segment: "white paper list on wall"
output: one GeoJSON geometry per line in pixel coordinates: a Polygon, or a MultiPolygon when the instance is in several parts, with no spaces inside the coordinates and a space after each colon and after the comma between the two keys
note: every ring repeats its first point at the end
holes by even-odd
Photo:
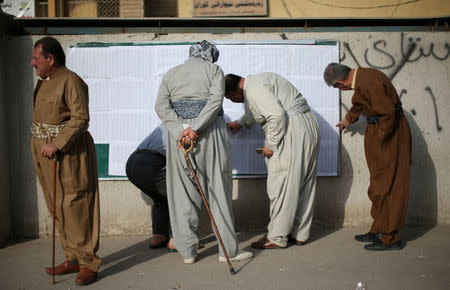
{"type": "MultiPolygon", "coordinates": [[[[154,105],[161,80],[165,73],[173,67],[182,63],[187,59],[190,43],[153,43],[107,43],[81,44],[68,48],[67,59],[67,66],[81,76],[89,86],[91,123],[90,129],[96,144],[109,144],[109,154],[108,175],[125,176],[125,165],[128,157],[142,140],[161,122],[154,111],[154,105]]],[[[318,118],[321,131],[321,146],[319,158],[318,176],[338,176],[339,162],[339,130],[334,126],[339,120],[339,99],[338,90],[327,87],[323,81],[323,70],[329,62],[338,62],[339,50],[337,42],[332,41],[323,46],[310,40],[289,41],[215,42],[221,54],[217,63],[223,70],[225,74],[232,73],[244,76],[264,72],[274,72],[280,74],[294,84],[306,99],[318,118]]],[[[242,130],[231,137],[232,163],[234,176],[241,177],[265,176],[267,172],[264,157],[255,153],[255,148],[263,146],[264,135],[259,125],[249,130],[242,130]]],[[[233,103],[225,99],[223,104],[226,121],[238,119],[244,112],[244,105],[233,103]]]]}

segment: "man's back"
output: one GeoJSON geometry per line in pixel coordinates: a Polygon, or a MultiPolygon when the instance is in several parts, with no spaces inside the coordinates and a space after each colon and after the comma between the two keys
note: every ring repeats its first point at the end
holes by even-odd
{"type": "Polygon", "coordinates": [[[269,92],[271,95],[275,96],[282,107],[286,109],[292,102],[296,97],[301,97],[300,93],[295,86],[286,79],[280,75],[275,73],[269,72],[266,72],[255,75],[248,75],[246,81],[247,85],[245,87],[246,95],[251,98],[254,96],[256,97],[260,94],[269,92]]]}
{"type": "Polygon", "coordinates": [[[219,74],[223,75],[222,70],[215,64],[196,58],[191,58],[184,63],[169,70],[163,79],[163,81],[171,95],[171,100],[177,100],[184,97],[192,97],[200,99],[206,99],[210,96],[211,90],[211,84],[213,83],[213,79],[219,74]]]}

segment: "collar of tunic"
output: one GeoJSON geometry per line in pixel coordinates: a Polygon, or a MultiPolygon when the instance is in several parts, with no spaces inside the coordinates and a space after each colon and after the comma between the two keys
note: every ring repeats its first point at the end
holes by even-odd
{"type": "Polygon", "coordinates": [[[56,74],[57,76],[59,71],[64,69],[64,66],[60,66],[56,68],[52,73],[47,76],[47,78],[41,80],[43,80],[48,81],[53,79],[56,76],[56,74]]]}
{"type": "Polygon", "coordinates": [[[356,78],[357,72],[359,67],[357,66],[355,69],[352,82],[351,88],[354,89],[355,89],[356,83],[356,78]]]}

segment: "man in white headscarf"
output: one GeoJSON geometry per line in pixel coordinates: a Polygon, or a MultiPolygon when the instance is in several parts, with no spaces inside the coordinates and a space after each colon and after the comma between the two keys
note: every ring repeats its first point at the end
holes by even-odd
{"type": "MultiPolygon", "coordinates": [[[[191,140],[195,142],[194,148],[189,153],[192,164],[196,171],[199,182],[209,203],[214,218],[228,255],[232,261],[243,260],[251,257],[252,253],[238,250],[238,243],[234,227],[234,220],[232,212],[232,187],[231,156],[229,142],[229,138],[224,119],[222,105],[224,93],[224,75],[220,67],[214,63],[218,60],[219,52],[214,45],[206,41],[202,41],[191,46],[189,59],[168,71],[163,78],[158,94],[155,106],[156,112],[168,130],[167,145],[167,192],[171,225],[175,246],[178,251],[184,258],[184,262],[188,264],[194,263],[196,259],[199,240],[195,232],[199,224],[199,214],[202,204],[202,199],[194,183],[183,153],[179,148],[180,144],[189,144],[191,140]]],[[[219,261],[226,262],[221,247],[219,261]]]]}
{"type": "Polygon", "coordinates": [[[268,171],[267,184],[267,193],[270,200],[270,221],[267,235],[258,241],[251,244],[253,248],[262,249],[285,248],[288,241],[297,245],[302,245],[308,240],[313,213],[316,188],[316,180],[317,162],[320,145],[320,135],[318,122],[314,114],[310,109],[306,100],[290,81],[275,73],[267,72],[254,75],[249,75],[245,78],[232,74],[226,75],[226,97],[234,102],[245,103],[245,115],[239,120],[227,124],[233,134],[243,126],[250,127],[257,123],[261,124],[265,134],[264,147],[262,153],[265,157],[268,171]]]}

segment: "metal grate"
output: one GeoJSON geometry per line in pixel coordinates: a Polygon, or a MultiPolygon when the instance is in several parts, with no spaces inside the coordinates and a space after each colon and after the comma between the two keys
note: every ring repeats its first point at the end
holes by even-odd
{"type": "Polygon", "coordinates": [[[68,0],[68,4],[72,9],[75,7],[84,3],[95,3],[97,13],[96,17],[119,17],[119,1],[121,0],[68,0]]]}
{"type": "MultiPolygon", "coordinates": [[[[96,11],[97,15],[92,15],[95,11],[90,10],[89,16],[94,17],[120,17],[119,8],[120,4],[120,0],[55,0],[56,16],[59,17],[66,17],[71,16],[71,11],[80,5],[88,3],[95,3],[96,11]]],[[[36,17],[44,17],[48,16],[48,0],[36,0],[36,17]]],[[[81,15],[76,15],[83,17],[85,13],[84,14],[82,10],[81,15]]]]}
{"type": "Polygon", "coordinates": [[[119,17],[119,0],[97,0],[98,10],[98,17],[119,17]]]}

